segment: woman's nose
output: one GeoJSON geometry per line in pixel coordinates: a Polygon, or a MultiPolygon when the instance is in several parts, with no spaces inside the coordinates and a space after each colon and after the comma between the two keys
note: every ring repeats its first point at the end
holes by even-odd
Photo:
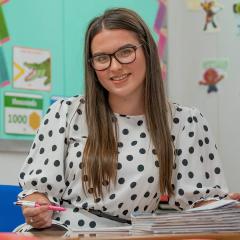
{"type": "Polygon", "coordinates": [[[117,70],[121,68],[122,68],[122,64],[113,56],[112,56],[110,68],[112,70],[117,70]]]}

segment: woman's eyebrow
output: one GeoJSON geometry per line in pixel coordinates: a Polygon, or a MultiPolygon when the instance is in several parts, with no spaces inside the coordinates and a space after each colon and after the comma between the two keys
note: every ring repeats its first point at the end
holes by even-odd
{"type": "Polygon", "coordinates": [[[125,48],[130,47],[136,46],[137,45],[133,44],[128,43],[128,44],[123,45],[114,51],[110,53],[104,52],[97,52],[93,54],[92,53],[92,57],[103,55],[106,55],[111,54],[117,52],[117,51],[125,48]]]}

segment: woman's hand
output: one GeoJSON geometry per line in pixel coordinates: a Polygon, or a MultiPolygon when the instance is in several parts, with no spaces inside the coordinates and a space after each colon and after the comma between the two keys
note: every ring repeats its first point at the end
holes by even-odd
{"type": "Polygon", "coordinates": [[[30,207],[24,207],[22,208],[23,214],[25,218],[26,223],[27,223],[34,227],[35,228],[43,228],[50,227],[52,223],[52,218],[53,212],[48,210],[48,206],[46,205],[50,204],[50,202],[46,196],[46,195],[39,193],[34,193],[24,198],[24,200],[30,201],[34,201],[40,204],[42,206],[34,208],[30,207]]]}
{"type": "Polygon", "coordinates": [[[240,200],[240,193],[229,193],[228,195],[230,199],[236,200],[240,200]]]}

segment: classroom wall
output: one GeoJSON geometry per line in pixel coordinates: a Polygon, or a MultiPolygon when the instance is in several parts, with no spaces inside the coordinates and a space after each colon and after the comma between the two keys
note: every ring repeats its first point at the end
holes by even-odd
{"type": "Polygon", "coordinates": [[[169,71],[168,92],[173,101],[190,106],[195,106],[200,109],[208,121],[213,131],[224,166],[225,173],[228,184],[231,191],[240,191],[239,181],[240,179],[239,175],[240,163],[239,157],[240,141],[239,142],[240,129],[239,125],[240,119],[240,91],[239,70],[240,36],[236,34],[236,17],[233,13],[233,5],[236,1],[232,0],[224,1],[218,1],[223,4],[223,8],[216,16],[215,22],[220,26],[220,31],[212,33],[207,33],[203,31],[205,15],[202,10],[194,11],[189,11],[186,6],[183,0],[169,0],[168,22],[169,40],[169,71]],[[214,58],[224,58],[228,59],[229,65],[227,72],[227,77],[217,84],[218,92],[207,94],[207,86],[200,86],[197,81],[201,80],[201,65],[203,60],[214,58]]]}

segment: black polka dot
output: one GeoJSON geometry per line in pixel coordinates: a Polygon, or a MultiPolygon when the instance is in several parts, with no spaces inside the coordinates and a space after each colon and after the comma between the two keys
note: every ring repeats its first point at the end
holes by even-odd
{"type": "Polygon", "coordinates": [[[43,183],[46,183],[47,182],[47,178],[46,177],[42,177],[40,181],[43,183]]]}
{"type": "Polygon", "coordinates": [[[124,178],[119,178],[118,181],[119,184],[124,184],[125,180],[124,178]]]}
{"type": "Polygon", "coordinates": [[[127,155],[127,157],[126,157],[128,161],[132,161],[133,160],[133,156],[131,155],[127,155]]]}
{"type": "Polygon", "coordinates": [[[203,156],[200,156],[200,160],[203,164],[203,156]]]}
{"type": "Polygon", "coordinates": [[[47,189],[51,191],[52,189],[52,187],[49,183],[47,186],[47,189]]]}
{"type": "Polygon", "coordinates": [[[131,144],[133,146],[135,146],[137,143],[137,141],[132,141],[131,144]]]}
{"type": "Polygon", "coordinates": [[[22,172],[20,174],[20,179],[24,179],[25,174],[26,173],[22,172]]]}
{"type": "Polygon", "coordinates": [[[192,123],[193,120],[192,117],[188,117],[188,122],[191,123],[192,123]]]}
{"type": "Polygon", "coordinates": [[[47,165],[49,161],[48,157],[46,160],[45,158],[44,165],[47,165]]]}
{"type": "Polygon", "coordinates": [[[131,200],[133,201],[138,197],[136,196],[138,195],[134,194],[132,195],[131,196],[131,200]]]}
{"type": "Polygon", "coordinates": [[[118,142],[118,147],[121,148],[123,147],[123,143],[122,142],[118,142]]]}
{"type": "Polygon", "coordinates": [[[192,193],[195,195],[199,194],[200,192],[197,190],[196,190],[192,193]]]}
{"type": "Polygon", "coordinates": [[[187,159],[183,159],[182,162],[183,165],[186,166],[188,165],[188,163],[187,159]]]}
{"type": "Polygon", "coordinates": [[[214,154],[212,153],[209,154],[209,159],[212,160],[214,159],[214,154]]]}
{"type": "Polygon", "coordinates": [[[191,172],[188,172],[188,174],[189,178],[193,178],[194,176],[193,172],[189,171],[191,172]]]}
{"type": "Polygon", "coordinates": [[[148,182],[151,183],[155,182],[154,181],[154,177],[152,176],[148,178],[148,182]]]}
{"type": "Polygon", "coordinates": [[[205,175],[206,179],[209,179],[210,175],[208,172],[205,172],[205,175]]]}
{"type": "Polygon", "coordinates": [[[53,131],[51,129],[48,133],[48,136],[51,137],[52,137],[53,133],[53,131]]]}
{"type": "Polygon", "coordinates": [[[40,148],[40,149],[39,153],[42,154],[46,151],[45,150],[44,148],[40,148]]]}
{"type": "Polygon", "coordinates": [[[115,198],[115,194],[111,194],[109,198],[109,199],[113,200],[115,198]]]}
{"type": "Polygon", "coordinates": [[[130,188],[134,188],[136,186],[136,182],[132,182],[130,185],[130,188]]]}
{"type": "Polygon", "coordinates": [[[189,152],[191,155],[194,151],[194,148],[192,147],[189,148],[189,152]]]}
{"type": "Polygon", "coordinates": [[[197,124],[198,120],[196,116],[193,116],[193,119],[197,124]]]}
{"type": "Polygon", "coordinates": [[[143,123],[142,119],[141,121],[140,119],[137,123],[138,126],[141,126],[143,123]]]}
{"type": "Polygon", "coordinates": [[[203,129],[207,132],[208,131],[208,127],[205,125],[204,124],[203,129]]]}
{"type": "Polygon", "coordinates": [[[129,130],[127,129],[123,129],[122,131],[123,135],[127,135],[129,132],[129,130]]]}
{"type": "Polygon", "coordinates": [[[61,134],[65,132],[65,128],[63,127],[62,126],[59,130],[59,134],[60,132],[61,134]]]}
{"type": "Polygon", "coordinates": [[[177,180],[180,180],[182,178],[182,174],[180,173],[178,173],[177,176],[177,180]]]}
{"type": "Polygon", "coordinates": [[[81,157],[82,154],[81,151],[78,151],[76,154],[76,155],[78,158],[81,157]]]}
{"type": "Polygon", "coordinates": [[[34,180],[31,182],[32,186],[36,186],[37,185],[37,181],[34,180]]]}
{"type": "Polygon", "coordinates": [[[74,130],[77,131],[79,130],[77,129],[79,129],[77,125],[75,124],[73,127],[74,130]]]}
{"type": "Polygon", "coordinates": [[[179,195],[182,196],[184,195],[184,190],[183,189],[179,189],[178,192],[179,195]]]}
{"type": "Polygon", "coordinates": [[[198,143],[200,147],[203,146],[203,141],[200,139],[198,142],[198,143]]]}
{"type": "Polygon", "coordinates": [[[78,225],[80,226],[84,226],[85,223],[84,220],[83,221],[82,219],[78,221],[78,225]]]}
{"type": "Polygon", "coordinates": [[[86,202],[82,204],[82,208],[85,209],[89,208],[88,207],[88,203],[86,202]]]}
{"type": "Polygon", "coordinates": [[[55,160],[54,162],[54,166],[57,167],[60,165],[60,161],[59,160],[55,160]]]}
{"type": "Polygon", "coordinates": [[[55,114],[55,118],[59,119],[60,118],[60,114],[58,112],[55,114]]]}
{"type": "Polygon", "coordinates": [[[128,214],[128,210],[124,210],[122,213],[123,215],[127,215],[128,214]]]}
{"type": "Polygon", "coordinates": [[[62,181],[62,176],[61,175],[57,175],[56,178],[57,183],[58,182],[62,181]]]}
{"type": "Polygon", "coordinates": [[[138,165],[137,169],[138,169],[139,172],[142,172],[144,170],[144,166],[142,165],[138,165]]]}
{"type": "Polygon", "coordinates": [[[216,174],[220,174],[220,168],[218,167],[217,166],[214,170],[214,171],[216,174]]]}
{"type": "Polygon", "coordinates": [[[155,166],[158,167],[159,167],[159,161],[155,161],[155,166]]]}
{"type": "Polygon", "coordinates": [[[145,192],[144,196],[145,198],[149,197],[150,193],[148,190],[147,192],[145,192]]]}
{"type": "Polygon", "coordinates": [[[40,141],[43,141],[44,139],[44,135],[42,134],[40,134],[38,138],[39,138],[40,141]]]}
{"type": "Polygon", "coordinates": [[[57,150],[57,146],[55,145],[52,146],[52,151],[56,151],[57,150]]]}
{"type": "Polygon", "coordinates": [[[140,135],[140,138],[145,138],[146,136],[146,135],[143,131],[140,135]]]}
{"type": "Polygon", "coordinates": [[[123,205],[123,203],[119,203],[118,206],[119,210],[123,205]]]}
{"type": "Polygon", "coordinates": [[[136,212],[140,209],[139,208],[138,206],[134,208],[134,212],[136,212]]]}
{"type": "Polygon", "coordinates": [[[189,132],[189,137],[193,137],[194,136],[194,132],[189,132]]]}
{"type": "Polygon", "coordinates": [[[206,144],[209,144],[209,138],[206,137],[204,140],[206,144]]]}
{"type": "Polygon", "coordinates": [[[118,162],[117,164],[117,168],[118,170],[122,169],[122,164],[118,162]]]}
{"type": "Polygon", "coordinates": [[[176,124],[180,123],[179,122],[179,118],[175,117],[174,119],[173,117],[173,122],[176,124]]]}
{"type": "Polygon", "coordinates": [[[144,211],[146,211],[148,207],[148,205],[144,206],[144,211]]]}
{"type": "Polygon", "coordinates": [[[47,125],[49,121],[49,119],[45,119],[44,121],[44,125],[47,125]]]}
{"type": "Polygon", "coordinates": [[[196,187],[198,188],[202,188],[202,184],[201,183],[197,183],[196,187]]]}
{"type": "Polygon", "coordinates": [[[30,164],[34,161],[33,160],[30,156],[30,159],[29,157],[27,163],[30,164]]]}
{"type": "Polygon", "coordinates": [[[146,153],[146,150],[143,148],[142,147],[139,151],[139,153],[144,154],[146,153]]]}

